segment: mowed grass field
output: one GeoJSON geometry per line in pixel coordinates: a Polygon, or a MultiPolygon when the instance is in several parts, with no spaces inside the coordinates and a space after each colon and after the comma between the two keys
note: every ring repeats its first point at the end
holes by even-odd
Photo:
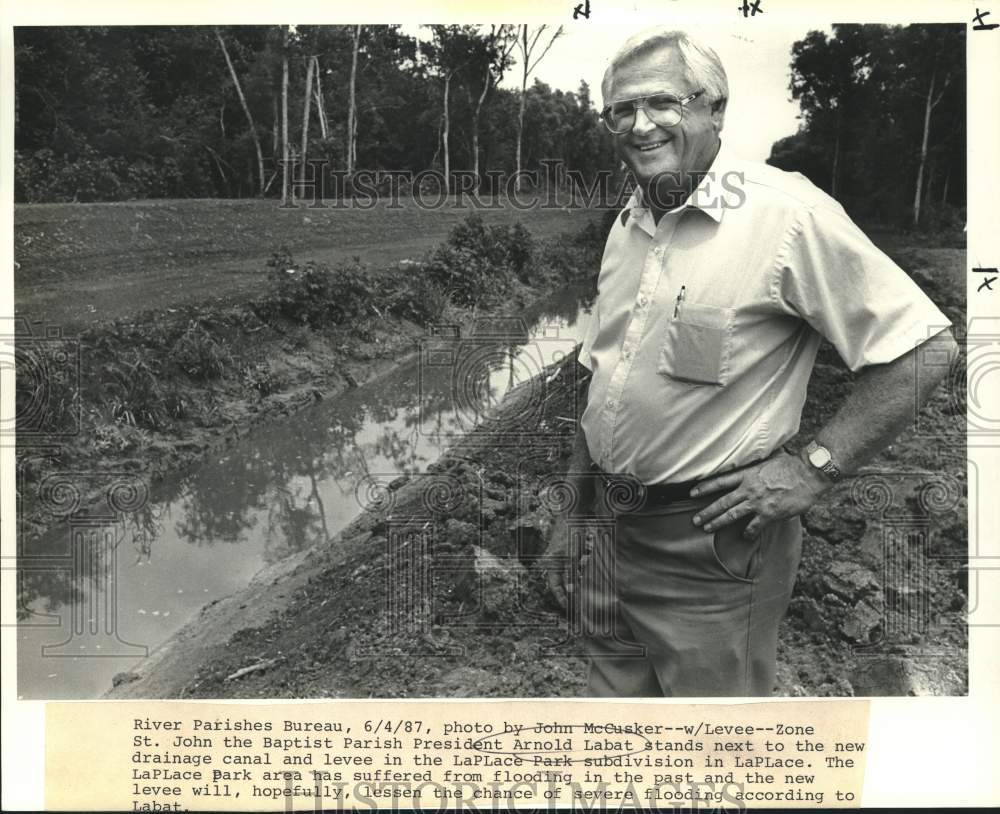
{"type": "Polygon", "coordinates": [[[374,208],[280,208],[275,200],[158,200],[108,203],[16,205],[15,210],[15,311],[35,325],[55,325],[74,330],[149,310],[199,303],[228,303],[248,300],[265,289],[268,258],[282,245],[288,246],[296,260],[314,260],[332,264],[356,257],[375,266],[389,265],[407,258],[417,259],[445,239],[452,228],[474,210],[489,224],[523,223],[537,240],[581,229],[600,214],[583,208],[519,209],[505,202],[500,209],[474,209],[467,197],[459,206],[453,197],[437,209],[420,208],[410,198],[401,198],[397,210],[382,201],[374,208]]]}

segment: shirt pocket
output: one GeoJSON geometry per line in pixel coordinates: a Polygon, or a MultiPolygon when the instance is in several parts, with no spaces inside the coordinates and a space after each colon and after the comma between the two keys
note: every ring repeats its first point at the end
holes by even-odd
{"type": "Polygon", "coordinates": [[[707,305],[689,301],[683,301],[678,304],[676,314],[668,324],[665,340],[660,350],[657,372],[678,380],[691,383],[724,386],[728,381],[732,344],[734,309],[707,305]]]}

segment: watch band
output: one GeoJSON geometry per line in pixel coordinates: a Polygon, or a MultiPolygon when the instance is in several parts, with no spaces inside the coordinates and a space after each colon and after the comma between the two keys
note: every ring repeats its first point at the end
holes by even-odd
{"type": "Polygon", "coordinates": [[[833,481],[839,481],[842,477],[842,473],[840,469],[833,460],[831,454],[827,448],[820,445],[814,440],[805,447],[806,458],[810,465],[822,472],[833,481]],[[821,464],[815,463],[812,459],[813,454],[821,450],[826,453],[826,461],[821,464]]]}

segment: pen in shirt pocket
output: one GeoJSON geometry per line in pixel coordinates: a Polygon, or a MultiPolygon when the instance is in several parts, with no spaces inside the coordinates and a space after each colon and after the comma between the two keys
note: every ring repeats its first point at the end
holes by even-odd
{"type": "Polygon", "coordinates": [[[682,285],[676,299],[675,306],[674,314],[673,315],[676,319],[679,313],[679,308],[681,303],[685,296],[686,290],[686,286],[682,285]]]}

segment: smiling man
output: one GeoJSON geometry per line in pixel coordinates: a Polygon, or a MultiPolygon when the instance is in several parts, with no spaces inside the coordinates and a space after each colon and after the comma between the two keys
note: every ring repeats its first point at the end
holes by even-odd
{"type": "MultiPolygon", "coordinates": [[[[627,40],[605,74],[603,118],[638,186],[609,233],[599,278],[597,303],[578,360],[593,373],[568,475],[579,496],[573,511],[552,526],[549,554],[569,554],[570,525],[592,512],[612,517],[614,533],[596,540],[579,579],[592,696],[765,696],[773,692],[778,626],[787,608],[801,555],[801,515],[835,484],[871,458],[908,424],[947,370],[939,361],[958,352],[946,318],[901,269],[873,245],[836,202],[800,175],[734,159],[721,140],[728,96],[727,76],[715,52],[681,32],[655,29],[627,40]],[[796,433],[816,352],[825,337],[858,377],[840,410],[797,455],[782,448],[796,433]],[[923,353],[930,341],[940,353],[923,353]]],[[[574,583],[575,562],[549,580],[557,595],[574,583]]]]}

